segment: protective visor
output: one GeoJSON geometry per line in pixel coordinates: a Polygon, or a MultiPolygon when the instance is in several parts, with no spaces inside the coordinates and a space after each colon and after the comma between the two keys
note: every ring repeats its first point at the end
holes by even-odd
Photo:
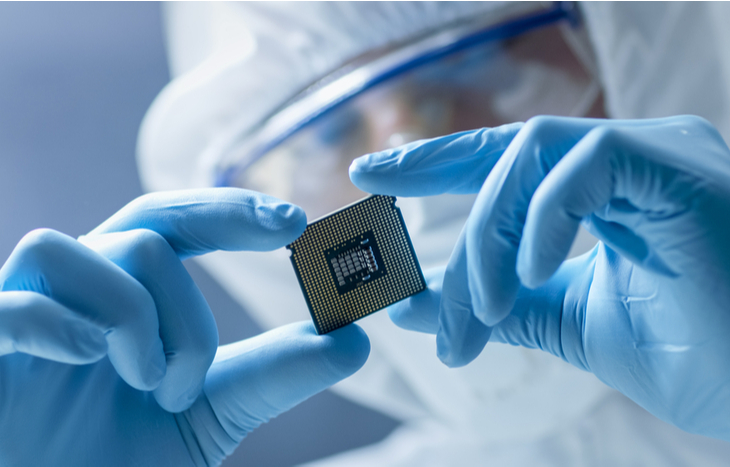
{"type": "Polygon", "coordinates": [[[574,5],[570,3],[557,3],[546,8],[539,4],[522,5],[498,17],[493,14],[450,25],[428,35],[359,57],[304,90],[250,132],[225,139],[212,147],[217,186],[235,186],[260,191],[297,204],[313,219],[365,196],[349,180],[348,167],[356,157],[414,141],[465,130],[527,120],[536,115],[602,116],[601,92],[593,73],[589,47],[585,41],[574,5]]]}

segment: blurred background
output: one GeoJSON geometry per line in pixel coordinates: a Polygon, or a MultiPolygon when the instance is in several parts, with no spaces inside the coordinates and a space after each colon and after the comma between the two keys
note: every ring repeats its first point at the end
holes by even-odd
{"type": "MultiPolygon", "coordinates": [[[[4,262],[23,235],[34,228],[48,227],[76,237],[88,231],[142,192],[135,163],[135,147],[139,124],[150,103],[169,80],[159,4],[153,3],[0,3],[0,237],[0,259],[4,262]]],[[[290,466],[382,440],[396,427],[397,422],[325,391],[255,431],[223,466],[290,466]]],[[[221,344],[252,336],[261,331],[238,305],[197,265],[188,261],[188,269],[208,299],[219,323],[221,344]]]]}

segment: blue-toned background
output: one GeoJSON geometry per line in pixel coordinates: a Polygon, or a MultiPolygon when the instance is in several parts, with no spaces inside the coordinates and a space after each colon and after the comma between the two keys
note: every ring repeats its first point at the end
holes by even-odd
{"type": "MultiPolygon", "coordinates": [[[[17,242],[26,232],[39,227],[49,227],[74,236],[85,233],[136,196],[142,194],[134,160],[135,142],[140,121],[151,102],[169,79],[164,47],[159,5],[152,3],[0,3],[0,259],[4,262],[17,242]]],[[[288,466],[383,439],[397,425],[394,421],[325,392],[258,429],[243,442],[239,450],[223,465],[230,466],[288,466]]],[[[222,344],[260,332],[243,311],[198,267],[192,263],[187,266],[208,299],[220,324],[222,344]]]]}

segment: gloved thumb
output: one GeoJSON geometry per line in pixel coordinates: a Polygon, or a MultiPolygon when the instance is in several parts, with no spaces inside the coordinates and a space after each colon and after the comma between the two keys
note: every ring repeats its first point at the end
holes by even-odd
{"type": "MultiPolygon", "coordinates": [[[[479,355],[487,343],[485,334],[489,343],[506,343],[546,351],[582,369],[590,371],[583,347],[583,325],[589,288],[592,280],[597,248],[585,255],[564,262],[555,274],[543,285],[535,289],[520,287],[517,299],[509,315],[492,328],[485,327],[476,317],[457,319],[439,315],[453,311],[453,306],[443,307],[444,287],[449,274],[456,277],[464,277],[462,272],[440,268],[425,272],[428,285],[427,291],[397,303],[387,309],[392,321],[401,328],[433,334],[440,333],[439,355],[449,366],[461,366],[467,364],[479,355]],[[444,330],[443,322],[450,322],[452,329],[444,330]]],[[[471,308],[469,290],[456,297],[464,310],[471,308]]],[[[454,289],[447,293],[454,297],[454,289]]]]}
{"type": "Polygon", "coordinates": [[[370,348],[369,341],[363,330],[355,325],[346,326],[325,335],[317,335],[311,323],[305,322],[288,325],[240,342],[220,347],[206,378],[204,393],[189,410],[176,415],[186,442],[192,453],[198,447],[199,463],[210,466],[217,465],[234,450],[245,436],[257,427],[356,372],[366,362],[370,348]]]}

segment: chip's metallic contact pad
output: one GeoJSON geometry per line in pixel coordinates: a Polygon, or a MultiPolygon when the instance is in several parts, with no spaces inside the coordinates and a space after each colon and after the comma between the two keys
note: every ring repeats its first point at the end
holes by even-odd
{"type": "Polygon", "coordinates": [[[291,260],[318,333],[324,334],[343,326],[421,291],[425,290],[426,285],[400,210],[395,204],[396,197],[375,195],[352,204],[309,224],[302,236],[286,247],[292,252],[291,260]]]}

